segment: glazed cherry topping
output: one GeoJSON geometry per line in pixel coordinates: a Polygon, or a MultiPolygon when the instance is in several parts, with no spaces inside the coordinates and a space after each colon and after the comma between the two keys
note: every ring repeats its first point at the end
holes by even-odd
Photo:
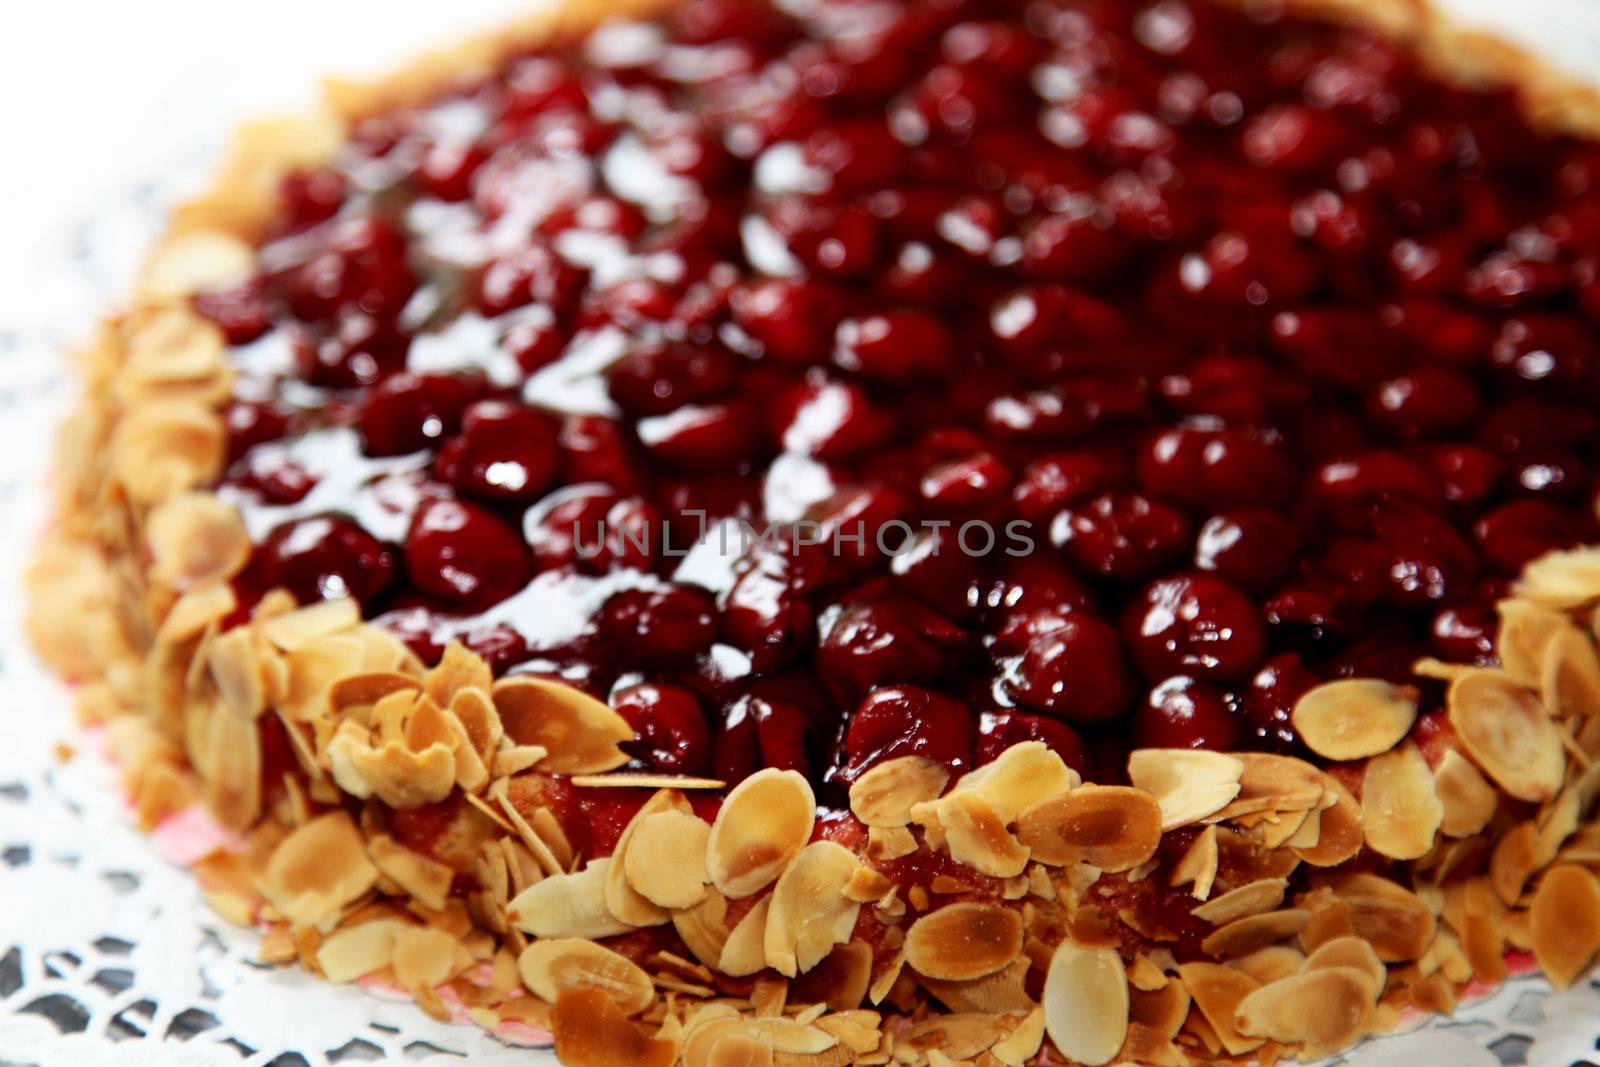
{"type": "Polygon", "coordinates": [[[468,607],[481,607],[498,601],[521,587],[528,576],[528,551],[521,537],[493,513],[477,505],[453,499],[428,500],[418,508],[406,538],[405,555],[408,576],[419,591],[448,603],[468,607]]]}
{"type": "MultiPolygon", "coordinates": [[[[478,84],[362,119],[332,164],[286,176],[253,273],[193,301],[231,347],[224,490],[262,533],[240,599],[280,584],[304,601],[348,595],[428,660],[457,638],[504,671],[556,673],[611,701],[635,728],[634,769],[740,778],[766,765],[806,772],[825,807],[876,761],[917,753],[963,771],[1021,740],[1040,740],[1085,774],[1115,781],[1130,746],[1301,751],[1289,715],[1310,685],[1359,672],[1402,678],[1416,656],[1485,662],[1498,601],[1525,562],[1551,550],[1599,540],[1600,174],[1593,146],[1529,131],[1504,92],[1441,87],[1408,56],[1362,33],[1196,1],[890,0],[865,18],[848,0],[786,5],[698,0],[675,6],[662,47],[530,50],[478,84]]],[[[635,801],[586,801],[600,841],[612,840],[635,801]]]]}

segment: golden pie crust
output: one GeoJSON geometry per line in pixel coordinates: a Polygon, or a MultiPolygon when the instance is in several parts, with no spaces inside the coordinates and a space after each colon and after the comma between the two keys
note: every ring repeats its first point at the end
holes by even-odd
{"type": "MultiPolygon", "coordinates": [[[[604,16],[652,14],[671,0],[571,0],[561,9],[428,57],[383,82],[331,84],[319,113],[243,127],[210,190],[176,210],[125,311],[106,320],[78,356],[84,399],[61,433],[56,521],[31,568],[31,637],[55,670],[76,685],[80,718],[103,729],[146,828],[200,801],[237,839],[194,865],[207,898],[226,918],[263,929],[262,958],[298,962],[336,982],[376,975],[408,989],[425,1011],[495,1029],[517,1022],[553,1032],[558,1057],[580,1067],[764,1064],[1024,1064],[1048,1047],[1074,1063],[1316,1059],[1507,976],[1509,955],[1529,954],[1556,986],[1571,984],[1600,948],[1600,828],[1591,817],[1600,788],[1600,545],[1536,559],[1501,610],[1498,669],[1420,662],[1417,673],[1449,680],[1447,711],[1459,745],[1428,755],[1413,734],[1414,694],[1375,679],[1333,682],[1310,692],[1294,711],[1301,737],[1340,774],[1285,756],[1153,750],[1133,754],[1128,787],[1085,784],[1042,744],[1026,743],[952,784],[943,768],[912,756],[882,764],[856,782],[849,801],[869,832],[864,855],[811,835],[817,810],[809,783],[795,772],[762,771],[732,789],[713,824],[695,815],[687,795],[723,783],[616,773],[631,730],[606,704],[552,681],[492,678],[485,664],[457,645],[431,670],[345,600],[300,607],[282,591],[265,597],[247,625],[220,629],[251,547],[239,516],[206,489],[220,476],[229,375],[220,334],[188,310],[189,294],[247,274],[281,174],[329,158],[354,118],[429,95],[518,49],[579,33],[604,16]],[[1158,935],[1126,964],[1105,929],[1106,885],[1150,877],[1164,834],[1187,841],[1171,881],[1191,889],[1208,962],[1176,963],[1158,935]],[[582,863],[548,811],[514,804],[513,776],[529,769],[572,775],[580,785],[655,788],[608,858],[582,863]],[[398,844],[367,797],[401,809],[438,800],[460,788],[491,829],[472,857],[480,890],[452,897],[452,868],[398,844]],[[1001,902],[936,899],[962,887],[955,876],[906,892],[872,866],[917,848],[911,826],[955,864],[1004,881],[1001,902]],[[264,802],[256,717],[283,719],[308,785],[290,777],[283,800],[264,802]],[[670,922],[693,958],[658,952],[642,965],[595,940],[670,922]],[[1410,864],[1406,882],[1346,865],[1362,848],[1410,864]],[[1219,855],[1250,853],[1254,880],[1220,882],[1219,855]],[[864,908],[881,924],[886,954],[850,937],[864,908]],[[1287,876],[1302,865],[1315,871],[1305,890],[1289,891],[1287,876]]],[[[1537,125],[1600,137],[1600,95],[1514,47],[1405,0],[1293,0],[1290,9],[1336,20],[1359,20],[1416,49],[1447,79],[1514,84],[1537,125]]]]}

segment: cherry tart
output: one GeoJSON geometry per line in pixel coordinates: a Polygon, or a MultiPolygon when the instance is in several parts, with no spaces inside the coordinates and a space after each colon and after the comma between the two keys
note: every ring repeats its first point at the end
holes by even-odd
{"type": "Polygon", "coordinates": [[[1593,634],[1600,589],[1600,124],[1591,94],[1410,4],[1239,9],[1202,0],[684,0],[576,9],[453,49],[378,85],[336,84],[321,114],[247,128],[212,191],[177,211],[129,310],[104,324],[86,355],[87,399],[65,434],[60,529],[38,553],[33,634],[119,754],[145,825],[203,803],[228,833],[195,872],[225,914],[263,929],[268,959],[406,987],[425,1010],[527,1041],[546,1031],[569,1065],[1181,1063],[1321,1057],[1535,962],[1557,986],[1573,982],[1600,948],[1600,665],[1593,634]]]}

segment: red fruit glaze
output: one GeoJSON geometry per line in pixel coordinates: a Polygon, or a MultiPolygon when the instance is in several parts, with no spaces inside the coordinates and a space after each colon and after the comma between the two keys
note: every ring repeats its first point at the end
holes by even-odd
{"type": "MultiPolygon", "coordinates": [[[[1527,131],[1504,94],[1440,87],[1411,59],[1363,34],[1191,0],[1161,3],[888,0],[865,20],[848,0],[786,5],[697,0],[674,7],[661,52],[529,51],[477,84],[361,121],[332,165],[287,176],[252,277],[193,302],[224,334],[236,372],[222,492],[240,503],[260,543],[239,587],[245,601],[279,584],[303,600],[349,595],[428,658],[459,637],[502,671],[525,665],[608,695],[639,732],[634,767],[740,777],[769,765],[811,775],[824,807],[842,808],[843,784],[880,759],[917,752],[963,770],[1020,740],[1041,740],[1085,772],[1113,781],[1133,744],[1298,750],[1288,715],[1305,688],[1339,674],[1403,672],[1411,655],[1483,661],[1498,598],[1524,562],[1551,549],[1600,540],[1596,204],[1593,146],[1527,131]]],[[[568,798],[572,837],[607,847],[640,798],[568,798]]]]}

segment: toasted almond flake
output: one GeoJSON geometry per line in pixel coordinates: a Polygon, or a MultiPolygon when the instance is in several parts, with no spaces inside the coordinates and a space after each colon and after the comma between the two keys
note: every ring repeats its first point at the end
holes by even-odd
{"type": "Polygon", "coordinates": [[[1263,985],[1297,973],[1301,970],[1306,958],[1295,946],[1286,945],[1270,945],[1228,962],[1225,966],[1244,972],[1263,985]]]}
{"type": "Polygon", "coordinates": [[[1433,775],[1420,751],[1413,743],[1408,743],[1368,760],[1362,787],[1362,818],[1367,846],[1391,859],[1417,859],[1433,847],[1443,816],[1443,806],[1436,794],[1433,775]]]}
{"type": "Polygon", "coordinates": [[[655,1000],[655,989],[648,975],[633,962],[613,951],[588,940],[577,938],[537,940],[523,951],[518,960],[518,969],[523,982],[530,992],[548,1002],[555,1004],[563,993],[580,989],[597,989],[604,993],[627,1015],[635,1015],[649,1007],[655,1000]]]}
{"type": "Polygon", "coordinates": [[[531,885],[511,900],[507,908],[507,919],[521,931],[542,938],[566,937],[596,939],[628,932],[632,927],[618,921],[606,907],[605,886],[610,858],[591,861],[582,871],[566,874],[555,874],[531,885]]]}
{"type": "Polygon", "coordinates": [[[796,771],[767,768],[752,774],[728,793],[719,810],[707,840],[707,867],[712,882],[723,895],[733,899],[748,897],[774,881],[810,838],[815,819],[815,798],[808,781],[796,771]]]}
{"type": "Polygon", "coordinates": [[[327,689],[327,702],[330,710],[337,714],[355,711],[358,721],[365,722],[372,706],[387,697],[399,692],[421,692],[422,686],[419,680],[408,675],[391,671],[377,671],[345,676],[334,681],[327,689]]]}
{"type": "Polygon", "coordinates": [[[1435,790],[1442,808],[1441,831],[1450,837],[1466,837],[1480,832],[1493,816],[1498,804],[1498,795],[1473,764],[1456,749],[1446,749],[1434,771],[1435,790]]]}
{"type": "Polygon", "coordinates": [[[1554,635],[1572,624],[1566,613],[1534,601],[1514,598],[1500,601],[1496,607],[1501,623],[1494,639],[1494,651],[1499,654],[1502,668],[1514,683],[1532,688],[1537,685],[1544,665],[1544,649],[1554,635]]]}
{"type": "Polygon", "coordinates": [[[671,1067],[678,1058],[678,1045],[672,1040],[650,1036],[632,1022],[605,991],[595,988],[577,988],[561,994],[550,1017],[557,1060],[567,1067],[671,1067]]]}
{"type": "Polygon", "coordinates": [[[605,883],[605,903],[612,916],[620,922],[637,927],[660,925],[669,921],[669,912],[635,890],[627,873],[627,859],[633,841],[644,821],[653,815],[669,811],[688,812],[689,806],[682,794],[669,790],[658,790],[637,811],[619,836],[613,849],[605,883]]]}
{"type": "Polygon", "coordinates": [[[867,770],[851,786],[849,792],[851,810],[865,825],[890,828],[906,826],[910,821],[912,805],[936,799],[943,791],[949,779],[949,770],[942,765],[918,756],[907,756],[886,761],[867,770]]]}
{"type": "Polygon", "coordinates": [[[1215,816],[1218,820],[1265,813],[1282,813],[1319,808],[1325,798],[1324,774],[1306,761],[1293,757],[1261,752],[1241,752],[1236,756],[1244,766],[1240,779],[1240,791],[1237,798],[1215,816]]]}
{"type": "Polygon", "coordinates": [[[894,889],[896,884],[886,876],[870,867],[862,865],[856,871],[845,887],[844,894],[847,898],[863,903],[877,902],[894,889]]]}
{"type": "Polygon", "coordinates": [[[758,901],[733,927],[726,936],[717,966],[718,971],[733,977],[742,977],[755,974],[767,967],[765,939],[772,898],[770,894],[758,901]]]}
{"type": "Polygon", "coordinates": [[[1069,768],[1057,753],[1038,740],[1013,744],[990,762],[963,776],[951,792],[973,792],[982,797],[1006,825],[1012,823],[1023,810],[1043,800],[1065,793],[1079,783],[1079,776],[1069,768]]]}
{"type": "Polygon", "coordinates": [[[1277,908],[1283,901],[1288,881],[1280,878],[1267,878],[1252,882],[1225,893],[1208,902],[1191,909],[1191,914],[1214,925],[1220,926],[1248,916],[1259,914],[1277,908]]]}
{"type": "Polygon", "coordinates": [[[315,957],[319,968],[327,980],[337,983],[351,982],[389,966],[393,958],[397,932],[408,927],[406,923],[393,919],[380,920],[345,926],[330,935],[318,946],[315,957]]]}
{"type": "Polygon", "coordinates": [[[1368,942],[1358,936],[1345,936],[1332,939],[1323,943],[1305,959],[1304,970],[1313,970],[1334,967],[1349,967],[1364,972],[1371,981],[1374,999],[1383,993],[1388,979],[1388,970],[1368,942]]]}
{"type": "Polygon", "coordinates": [[[1214,958],[1227,960],[1245,955],[1263,947],[1290,939],[1310,921],[1310,913],[1302,909],[1289,908],[1247,916],[1218,927],[1201,942],[1202,950],[1214,958]]]}
{"type": "Polygon", "coordinates": [[[625,719],[602,702],[577,689],[557,681],[525,675],[502,679],[493,686],[493,701],[507,736],[518,744],[542,746],[550,753],[539,766],[548,773],[583,775],[609,771],[629,761],[618,745],[634,739],[634,732],[625,719]]]}
{"type": "Polygon", "coordinates": [[[1218,833],[1215,825],[1209,825],[1202,830],[1174,867],[1171,879],[1172,886],[1192,884],[1192,895],[1201,900],[1207,899],[1212,889],[1219,865],[1218,833]]]}
{"type": "Polygon", "coordinates": [[[1525,564],[1516,585],[1517,594],[1543,604],[1563,609],[1580,607],[1600,598],[1600,548],[1588,546],[1572,549],[1549,552],[1525,564]]]}
{"type": "Polygon", "coordinates": [[[709,877],[705,863],[710,826],[697,816],[677,809],[651,813],[640,821],[625,854],[626,877],[636,891],[656,905],[670,909],[692,908],[704,898],[709,877]]]}
{"type": "Polygon", "coordinates": [[[334,811],[316,818],[296,829],[281,841],[268,860],[261,876],[262,893],[297,928],[315,927],[326,928],[344,906],[365,895],[374,886],[379,873],[366,856],[360,832],[346,811],[334,811]]]}
{"type": "Polygon", "coordinates": [[[1563,864],[1549,868],[1541,878],[1530,908],[1530,930],[1534,955],[1544,973],[1558,989],[1565,989],[1586,969],[1600,947],[1600,883],[1589,869],[1577,865],[1563,864]]]}
{"type": "Polygon", "coordinates": [[[390,878],[406,892],[431,910],[440,911],[445,907],[455,872],[445,865],[402,846],[386,835],[371,835],[367,841],[367,854],[380,872],[390,878]]]}
{"type": "Polygon", "coordinates": [[[431,993],[434,987],[441,985],[466,962],[465,949],[446,931],[440,928],[407,926],[396,933],[392,966],[397,980],[415,995],[424,991],[431,993]]]}
{"type": "Polygon", "coordinates": [[[585,788],[636,788],[694,790],[715,790],[725,788],[726,783],[719,779],[624,772],[602,775],[573,775],[570,780],[573,785],[585,788]]]}
{"type": "Polygon", "coordinates": [[[1022,1067],[1038,1053],[1045,1035],[1045,1015],[1042,1007],[1035,1006],[1025,1016],[1013,1032],[994,1044],[987,1052],[1006,1067],[1022,1067]]]}
{"type": "Polygon", "coordinates": [[[1092,1067],[1112,1062],[1127,1037],[1130,1007],[1126,974],[1117,952],[1111,948],[1081,946],[1066,940],[1055,949],[1050,960],[1041,998],[1049,1037],[1058,1050],[1069,1060],[1092,1067]]]}
{"type": "Polygon", "coordinates": [[[969,901],[949,905],[920,917],[907,932],[904,948],[907,962],[917,972],[930,978],[956,982],[974,980],[1001,970],[1021,954],[1023,943],[1023,922],[1019,912],[1008,907],[969,901]]]}
{"type": "Polygon", "coordinates": [[[1154,797],[1142,790],[1118,786],[1083,785],[1069,792],[1048,798],[1029,807],[1017,818],[1017,837],[1037,861],[1058,867],[1082,862],[1109,872],[1128,871],[1151,859],[1160,843],[1162,812],[1154,797]]]}
{"type": "Polygon", "coordinates": [[[1332,803],[1319,812],[1317,842],[1310,847],[1291,843],[1292,853],[1301,860],[1314,866],[1325,867],[1337,866],[1356,855],[1363,846],[1365,839],[1361,808],[1354,796],[1344,785],[1332,776],[1323,774],[1321,779],[1325,795],[1332,798],[1332,803]]]}
{"type": "Polygon", "coordinates": [[[727,920],[728,900],[714,890],[708,890],[701,902],[692,908],[674,912],[672,918],[674,928],[696,959],[707,967],[716,968],[731,930],[727,920]]]}
{"type": "Polygon", "coordinates": [[[113,475],[134,503],[151,507],[178,494],[208,484],[221,473],[227,442],[219,419],[207,407],[181,401],[146,403],[126,412],[118,422],[107,450],[113,475]]]}
{"type": "Polygon", "coordinates": [[[1291,714],[1292,723],[1309,749],[1326,758],[1343,761],[1375,756],[1391,749],[1408,733],[1417,713],[1416,690],[1376,679],[1350,678],[1329,682],[1313,687],[1299,698],[1291,714]]]}
{"type": "Polygon", "coordinates": [[[937,804],[938,821],[951,857],[981,873],[1000,878],[1011,878],[1023,872],[1030,854],[1006,828],[1002,818],[977,791],[952,792],[937,804]]]}
{"type": "Polygon", "coordinates": [[[1204,1018],[1211,1026],[1220,1045],[1231,1055],[1242,1055],[1258,1048],[1265,1042],[1265,1038],[1242,1035],[1235,1027],[1234,1019],[1238,1006],[1243,999],[1261,987],[1261,983],[1246,973],[1220,964],[1194,962],[1180,965],[1177,972],[1204,1018]]]}
{"type": "Polygon", "coordinates": [[[824,1030],[795,1018],[769,1017],[749,1020],[744,1024],[748,1032],[768,1043],[775,1053],[781,1055],[804,1056],[817,1056],[839,1045],[838,1038],[824,1030]]]}
{"type": "Polygon", "coordinates": [[[253,719],[267,708],[268,699],[265,654],[259,647],[255,636],[248,627],[237,627],[219,635],[206,646],[205,658],[213,682],[224,705],[237,716],[253,719]]]}
{"type": "Polygon", "coordinates": [[[1387,963],[1418,959],[1433,940],[1436,930],[1436,919],[1431,909],[1415,894],[1387,878],[1364,872],[1351,872],[1334,876],[1330,883],[1340,902],[1349,908],[1349,918],[1353,932],[1371,944],[1380,959],[1387,963]]]}
{"type": "Polygon", "coordinates": [[[1489,875],[1492,884],[1502,900],[1509,905],[1517,902],[1527,881],[1538,868],[1537,847],[1537,827],[1531,822],[1522,822],[1504,832],[1495,844],[1490,860],[1489,875]]]}
{"type": "Polygon", "coordinates": [[[803,847],[778,879],[771,895],[763,941],[767,965],[790,978],[811,969],[831,951],[835,945],[849,940],[862,904],[847,899],[842,893],[860,863],[852,852],[833,841],[818,841],[803,847]]]}
{"type": "Polygon", "coordinates": [[[999,970],[977,979],[962,981],[947,981],[919,975],[922,985],[951,1011],[994,1015],[1030,1011],[1035,1004],[1026,987],[1027,976],[1032,966],[1030,958],[1024,953],[999,970]]]}
{"type": "Polygon", "coordinates": [[[1495,670],[1479,669],[1459,677],[1449,688],[1447,699],[1449,720],[1467,754],[1506,792],[1518,799],[1535,802],[1547,801],[1560,787],[1565,766],[1561,735],[1549,714],[1534,695],[1495,670]]]}
{"type": "Polygon", "coordinates": [[[291,653],[329,636],[350,630],[361,622],[360,609],[355,599],[347,598],[323,601],[263,620],[258,625],[263,636],[281,651],[291,653]]]}
{"type": "Polygon", "coordinates": [[[1166,1043],[1176,1037],[1188,1017],[1191,1007],[1191,997],[1181,981],[1170,981],[1155,991],[1130,988],[1130,1027],[1146,1027],[1166,1043]]]}
{"type": "Polygon", "coordinates": [[[1593,639],[1574,626],[1568,625],[1555,633],[1545,646],[1540,675],[1539,690],[1544,706],[1558,719],[1588,716],[1600,710],[1600,657],[1597,653],[1593,639]]]}
{"type": "Polygon", "coordinates": [[[152,559],[151,576],[181,592],[214,581],[228,580],[242,569],[251,551],[250,538],[236,509],[210,493],[190,492],[166,500],[152,511],[147,521],[145,535],[152,559]]]}
{"type": "Polygon", "coordinates": [[[1197,822],[1221,810],[1238,795],[1245,764],[1234,756],[1210,751],[1181,749],[1142,749],[1130,753],[1128,771],[1133,786],[1154,796],[1160,806],[1163,831],[1197,822]]]}
{"type": "Polygon", "coordinates": [[[140,287],[145,294],[158,298],[186,298],[197,293],[218,288],[248,279],[255,269],[255,251],[249,243],[230,233],[207,229],[198,229],[168,237],[146,262],[140,276],[140,287]]]}
{"type": "Polygon", "coordinates": [[[1319,1058],[1343,1049],[1375,1028],[1375,1007],[1370,997],[1370,978],[1355,968],[1336,967],[1309,971],[1262,987],[1245,996],[1235,1011],[1234,1025],[1239,1032],[1299,1046],[1301,1056],[1308,1059],[1319,1058]]]}

